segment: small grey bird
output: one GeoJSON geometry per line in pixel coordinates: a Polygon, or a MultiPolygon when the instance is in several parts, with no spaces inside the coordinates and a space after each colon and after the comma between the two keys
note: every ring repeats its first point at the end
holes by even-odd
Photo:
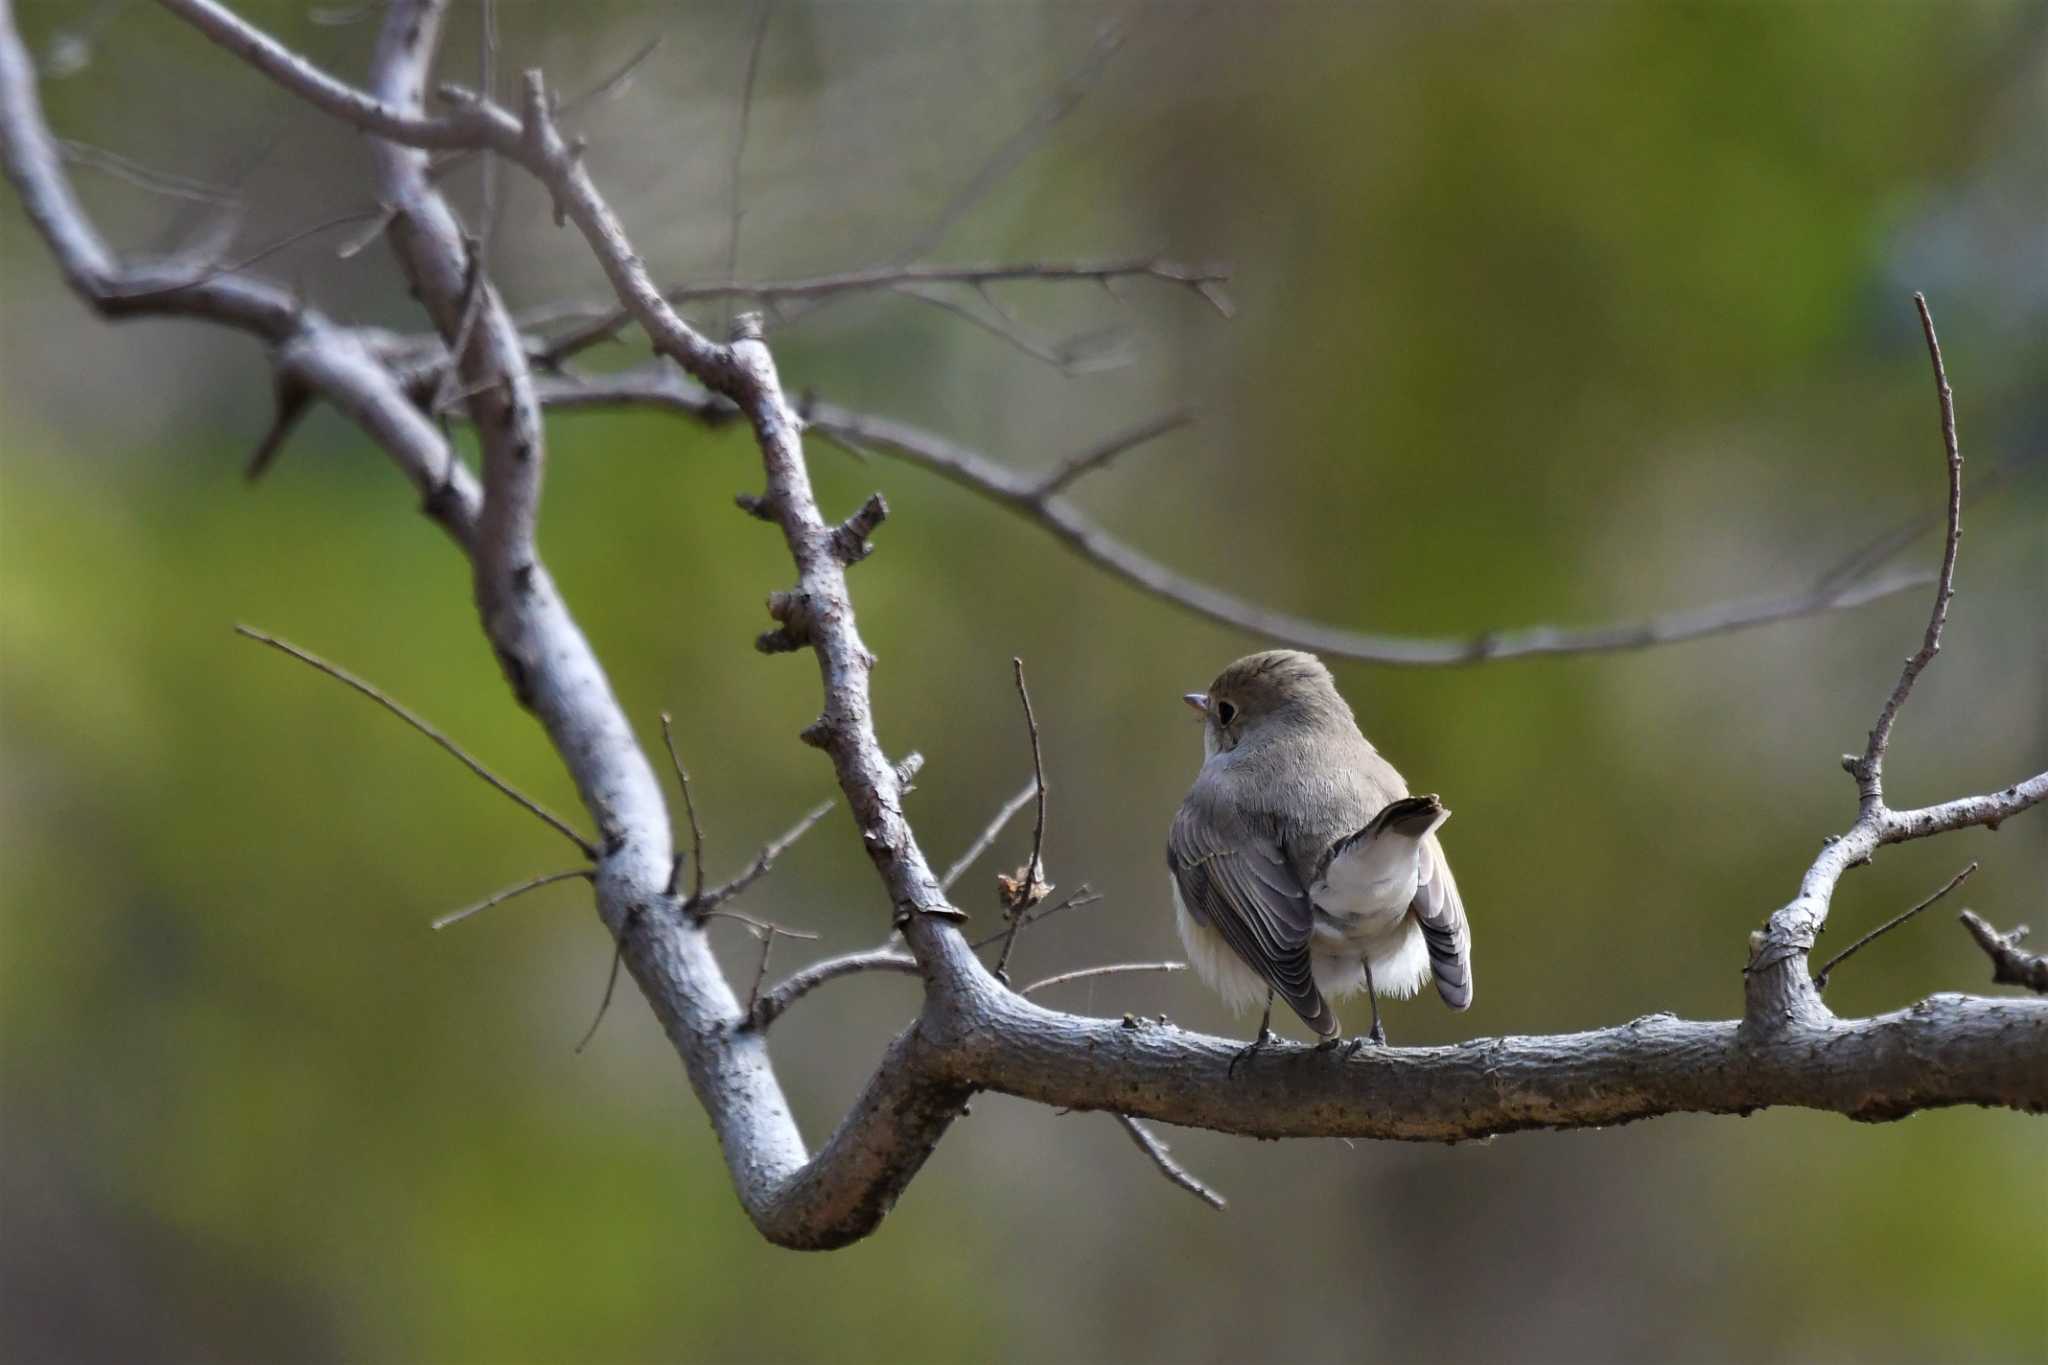
{"type": "Polygon", "coordinates": [[[1411,796],[1401,775],[1367,742],[1326,666],[1312,654],[1281,650],[1248,655],[1225,668],[1206,693],[1186,693],[1184,700],[1204,715],[1204,765],[1172,824],[1167,849],[1179,932],[1194,968],[1236,1010],[1264,999],[1265,1014],[1251,1051],[1274,1039],[1269,1027],[1275,993],[1332,1046],[1340,1028],[1328,1000],[1366,990],[1372,1002],[1372,1043],[1386,1043],[1377,996],[1410,997],[1432,978],[1445,1004],[1462,1011],[1473,997],[1469,928],[1460,895],[1436,833],[1450,813],[1435,795],[1411,796]]]}

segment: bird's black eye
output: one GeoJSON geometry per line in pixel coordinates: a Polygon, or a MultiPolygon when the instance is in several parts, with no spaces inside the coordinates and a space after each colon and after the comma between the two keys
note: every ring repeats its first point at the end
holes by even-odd
{"type": "Polygon", "coordinates": [[[1234,720],[1236,713],[1236,708],[1230,703],[1226,701],[1217,703],[1217,714],[1220,725],[1227,728],[1234,720]]]}

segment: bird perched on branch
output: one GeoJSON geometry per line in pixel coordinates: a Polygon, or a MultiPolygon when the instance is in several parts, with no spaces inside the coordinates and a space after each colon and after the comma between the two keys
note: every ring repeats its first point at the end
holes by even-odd
{"type": "Polygon", "coordinates": [[[1167,848],[1179,931],[1194,968],[1236,1010],[1264,999],[1265,1015],[1248,1053],[1274,1040],[1269,1021],[1276,994],[1332,1046],[1340,1027],[1328,1001],[1364,990],[1372,1002],[1371,1043],[1386,1043],[1377,996],[1411,997],[1432,979],[1445,1004],[1462,1011],[1473,999],[1470,936],[1464,907],[1436,831],[1451,814],[1435,795],[1411,796],[1401,775],[1365,739],[1326,666],[1312,654],[1283,650],[1253,654],[1230,664],[1206,691],[1183,698],[1204,716],[1204,765],[1172,824],[1167,848]]]}

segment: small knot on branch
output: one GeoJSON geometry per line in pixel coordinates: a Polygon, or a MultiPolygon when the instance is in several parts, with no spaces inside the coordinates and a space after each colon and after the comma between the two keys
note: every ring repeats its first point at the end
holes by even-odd
{"type": "Polygon", "coordinates": [[[779,623],[778,627],[759,636],[755,646],[763,653],[791,652],[807,646],[811,641],[812,618],[809,595],[799,591],[779,590],[768,595],[767,602],[768,615],[779,623]]]}
{"type": "Polygon", "coordinates": [[[822,716],[799,732],[799,739],[809,746],[823,750],[829,748],[834,732],[828,721],[822,716]]]}
{"type": "Polygon", "coordinates": [[[735,345],[747,342],[762,342],[765,334],[763,314],[757,311],[742,312],[734,318],[729,334],[729,343],[735,345]]]}
{"type": "Polygon", "coordinates": [[[867,500],[831,534],[833,552],[841,563],[849,566],[866,558],[874,548],[868,537],[888,517],[889,509],[883,494],[878,491],[870,495],[867,500]]]}
{"type": "Polygon", "coordinates": [[[759,520],[772,523],[777,520],[769,497],[742,491],[734,495],[735,505],[742,511],[759,520]]]}

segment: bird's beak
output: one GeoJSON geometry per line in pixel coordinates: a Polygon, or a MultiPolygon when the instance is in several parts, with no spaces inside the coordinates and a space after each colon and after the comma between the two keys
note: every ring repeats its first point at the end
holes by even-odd
{"type": "Polygon", "coordinates": [[[1209,707],[1209,698],[1206,694],[1198,692],[1191,692],[1183,695],[1182,700],[1193,709],[1206,715],[1209,707]]]}

